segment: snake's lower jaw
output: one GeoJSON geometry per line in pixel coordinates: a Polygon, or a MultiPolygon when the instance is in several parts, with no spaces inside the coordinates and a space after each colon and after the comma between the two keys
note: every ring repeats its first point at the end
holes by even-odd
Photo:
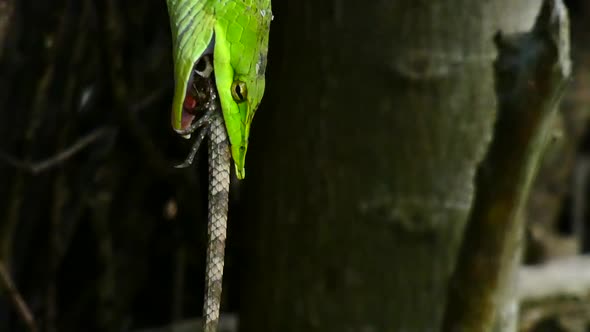
{"type": "Polygon", "coordinates": [[[180,123],[179,124],[175,114],[173,112],[172,115],[172,124],[173,130],[177,133],[182,137],[186,139],[190,139],[191,137],[191,133],[185,134],[182,133],[190,126],[195,118],[195,116],[189,113],[185,110],[183,108],[181,115],[180,123]]]}
{"type": "Polygon", "coordinates": [[[182,138],[186,139],[190,139],[191,137],[191,133],[183,134],[183,130],[181,129],[173,128],[175,132],[181,136],[182,138]]]}
{"type": "Polygon", "coordinates": [[[184,130],[190,126],[195,118],[195,115],[191,114],[184,109],[182,110],[181,119],[181,125],[180,130],[184,130]]]}
{"type": "Polygon", "coordinates": [[[245,177],[245,154],[235,154],[235,151],[232,151],[232,160],[233,158],[236,173],[236,177],[240,180],[244,179],[245,177]]]}
{"type": "Polygon", "coordinates": [[[247,149],[247,143],[240,145],[231,145],[231,153],[235,168],[236,173],[236,177],[240,180],[245,179],[245,160],[247,149]]]}
{"type": "Polygon", "coordinates": [[[241,180],[245,178],[245,168],[243,167],[240,168],[236,163],[235,170],[236,168],[236,175],[239,180],[241,180]]]}

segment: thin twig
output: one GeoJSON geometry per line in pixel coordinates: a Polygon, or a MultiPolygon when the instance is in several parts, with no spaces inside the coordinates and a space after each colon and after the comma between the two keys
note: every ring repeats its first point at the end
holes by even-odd
{"type": "Polygon", "coordinates": [[[15,158],[5,153],[0,151],[0,161],[4,162],[16,168],[29,172],[34,175],[41,173],[63,163],[88,146],[103,137],[114,132],[114,129],[110,127],[102,127],[84,136],[72,145],[66,149],[47,159],[36,162],[26,162],[15,158]]]}
{"type": "Polygon", "coordinates": [[[110,128],[106,127],[107,128],[100,128],[83,137],[71,146],[65,150],[59,153],[53,157],[43,161],[35,163],[31,165],[31,171],[33,174],[37,174],[53,167],[62,163],[92,143],[114,131],[110,128]]]}
{"type": "Polygon", "coordinates": [[[30,310],[20,294],[17,289],[14,283],[3,262],[0,261],[0,280],[2,283],[2,285],[6,290],[21,319],[28,327],[29,331],[33,332],[37,331],[37,327],[33,316],[30,310]]]}

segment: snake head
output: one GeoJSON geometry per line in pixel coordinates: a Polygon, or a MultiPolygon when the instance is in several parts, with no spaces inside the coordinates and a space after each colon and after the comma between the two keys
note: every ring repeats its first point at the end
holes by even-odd
{"type": "MultiPolygon", "coordinates": [[[[264,73],[256,70],[240,71],[238,67],[227,66],[224,62],[225,57],[219,54],[224,50],[215,49],[217,57],[214,56],[215,68],[223,68],[216,72],[216,82],[224,117],[226,127],[230,141],[232,158],[233,158],[237,177],[242,180],[245,176],[245,159],[248,147],[249,136],[251,124],[255,113],[261,101],[265,88],[265,84],[264,73]]],[[[262,63],[260,67],[265,67],[262,63]]]]}
{"type": "Polygon", "coordinates": [[[184,17],[184,19],[174,19],[172,23],[175,65],[175,91],[172,116],[172,125],[175,131],[183,133],[195,117],[185,111],[183,107],[191,77],[192,68],[208,49],[213,48],[213,70],[218,94],[229,139],[232,158],[234,162],[237,179],[245,178],[245,159],[248,148],[249,132],[254,115],[261,101],[265,87],[265,75],[269,30],[272,15],[269,1],[251,0],[245,2],[241,1],[230,1],[215,10],[215,15],[205,15],[206,11],[191,11],[196,16],[187,18],[180,14],[184,9],[179,3],[169,0],[169,11],[172,17],[184,17]]]}
{"type": "Polygon", "coordinates": [[[234,162],[237,178],[242,180],[245,176],[245,159],[248,148],[248,143],[251,124],[255,113],[262,99],[265,88],[265,73],[267,53],[268,33],[270,22],[270,9],[267,17],[264,11],[251,8],[242,8],[247,19],[242,20],[228,21],[223,17],[219,18],[215,25],[215,44],[213,60],[216,83],[223,112],[224,119],[230,142],[232,158],[234,162]]]}

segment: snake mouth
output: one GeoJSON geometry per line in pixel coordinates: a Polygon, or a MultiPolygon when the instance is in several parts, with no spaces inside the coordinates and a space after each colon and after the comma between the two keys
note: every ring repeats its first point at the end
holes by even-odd
{"type": "Polygon", "coordinates": [[[196,117],[194,113],[194,109],[187,107],[187,103],[197,103],[191,95],[187,93],[185,97],[185,101],[184,101],[181,114],[180,125],[179,127],[175,127],[173,128],[176,133],[187,139],[191,137],[190,133],[187,134],[186,131],[192,124],[196,117]]]}
{"type": "Polygon", "coordinates": [[[190,132],[187,133],[191,126],[194,120],[204,115],[209,107],[214,98],[211,86],[214,84],[212,75],[213,69],[212,59],[210,54],[205,54],[196,62],[189,78],[182,106],[180,126],[174,130],[185,138],[190,138],[190,132]]]}
{"type": "Polygon", "coordinates": [[[187,90],[183,103],[180,122],[180,127],[173,129],[178,133],[182,135],[186,138],[190,138],[190,133],[186,135],[186,131],[191,125],[196,118],[198,114],[204,103],[203,96],[196,88],[192,77],[189,82],[189,87],[187,90]]]}
{"type": "Polygon", "coordinates": [[[185,109],[183,107],[181,118],[181,123],[180,128],[176,130],[176,131],[180,133],[186,130],[191,125],[193,121],[196,117],[194,114],[192,114],[185,109]]]}

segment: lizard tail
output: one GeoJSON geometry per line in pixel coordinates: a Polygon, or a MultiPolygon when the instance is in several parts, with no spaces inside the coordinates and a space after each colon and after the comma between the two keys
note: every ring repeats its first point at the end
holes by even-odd
{"type": "MultiPolygon", "coordinates": [[[[206,266],[206,283],[204,307],[204,332],[216,332],[219,318],[221,298],[227,221],[231,158],[228,137],[221,113],[219,108],[217,112],[213,112],[209,129],[209,186],[208,209],[208,242],[206,266]]],[[[217,100],[214,101],[218,105],[217,100]]]]}

